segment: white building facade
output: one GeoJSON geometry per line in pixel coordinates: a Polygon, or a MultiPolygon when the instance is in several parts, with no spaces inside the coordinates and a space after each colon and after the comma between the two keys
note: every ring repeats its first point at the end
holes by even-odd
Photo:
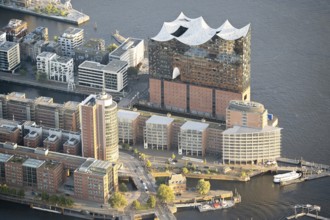
{"type": "Polygon", "coordinates": [[[209,125],[206,123],[202,123],[198,122],[188,121],[180,127],[180,131],[178,137],[178,154],[181,155],[183,154],[188,155],[204,156],[207,142],[207,129],[209,125]]]}
{"type": "Polygon", "coordinates": [[[79,28],[68,27],[62,35],[63,36],[59,37],[58,42],[60,43],[63,56],[74,57],[74,48],[75,48],[83,44],[84,36],[84,30],[79,28]]]}
{"type": "Polygon", "coordinates": [[[165,117],[161,116],[153,115],[146,121],[146,125],[144,129],[144,148],[146,149],[148,148],[160,150],[169,150],[171,147],[172,128],[172,124],[174,120],[173,118],[165,117]]]}
{"type": "Polygon", "coordinates": [[[127,86],[127,62],[118,60],[114,60],[105,65],[103,65],[97,62],[91,61],[85,61],[78,66],[78,75],[79,85],[89,87],[102,89],[104,84],[105,90],[111,92],[119,92],[127,86]]]}
{"type": "Polygon", "coordinates": [[[0,70],[3,71],[9,72],[14,70],[14,69],[20,65],[20,51],[19,44],[15,42],[3,41],[5,42],[0,42],[0,70]]]}
{"type": "Polygon", "coordinates": [[[119,47],[109,54],[109,61],[114,60],[118,60],[125,61],[128,63],[128,67],[134,67],[138,65],[144,58],[144,52],[145,48],[144,45],[144,41],[143,39],[129,38],[127,40],[122,43],[119,47]]]}
{"type": "Polygon", "coordinates": [[[46,74],[48,79],[61,82],[66,82],[64,83],[71,82],[74,78],[73,73],[73,69],[74,65],[73,62],[73,58],[59,56],[54,53],[48,52],[41,52],[37,57],[37,68],[38,72],[42,72],[46,74]]]}
{"type": "Polygon", "coordinates": [[[244,127],[239,126],[235,126],[232,128],[228,129],[223,132],[223,163],[249,163],[254,164],[267,161],[275,161],[281,154],[281,128],[271,126],[267,126],[261,129],[244,127]]]}
{"type": "Polygon", "coordinates": [[[138,112],[122,110],[118,110],[117,116],[118,120],[118,130],[119,142],[124,143],[126,143],[131,145],[135,145],[136,143],[138,124],[138,119],[140,115],[140,113],[138,112]]]}

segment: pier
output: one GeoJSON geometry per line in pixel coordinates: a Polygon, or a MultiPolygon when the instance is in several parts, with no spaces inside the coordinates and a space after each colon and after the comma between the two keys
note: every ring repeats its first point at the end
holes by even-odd
{"type": "Polygon", "coordinates": [[[285,218],[289,220],[292,219],[296,219],[300,217],[306,216],[317,219],[326,220],[330,220],[330,218],[320,216],[317,214],[321,211],[321,207],[320,206],[307,204],[308,205],[296,205],[293,207],[294,209],[295,214],[287,217],[285,218]],[[312,212],[315,212],[315,214],[310,213],[312,212]],[[298,211],[301,210],[298,214],[297,210],[298,211]]]}

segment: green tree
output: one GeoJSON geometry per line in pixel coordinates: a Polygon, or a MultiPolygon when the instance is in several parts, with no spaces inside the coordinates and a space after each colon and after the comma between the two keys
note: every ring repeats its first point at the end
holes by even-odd
{"type": "Polygon", "coordinates": [[[127,192],[128,191],[128,187],[127,186],[125,183],[121,183],[119,186],[119,190],[122,192],[127,192]]]}
{"type": "Polygon", "coordinates": [[[36,77],[37,81],[43,82],[47,80],[47,74],[46,73],[42,71],[39,71],[38,70],[37,75],[36,77]]]}
{"type": "Polygon", "coordinates": [[[135,209],[138,210],[141,206],[140,202],[138,200],[134,200],[132,204],[135,209]]]}
{"type": "Polygon", "coordinates": [[[151,195],[148,199],[147,201],[147,205],[151,208],[155,208],[156,204],[156,200],[155,196],[151,195]]]}
{"type": "Polygon", "coordinates": [[[210,188],[211,186],[209,181],[205,181],[204,179],[200,179],[197,184],[196,188],[198,192],[202,195],[206,195],[210,190],[210,188]]]}
{"type": "Polygon", "coordinates": [[[130,145],[126,143],[125,143],[121,146],[123,146],[123,149],[128,150],[130,147],[130,145]]]}
{"type": "Polygon", "coordinates": [[[182,168],[182,173],[185,174],[189,173],[189,170],[185,167],[182,168]]]}
{"type": "Polygon", "coordinates": [[[47,192],[42,192],[41,195],[41,199],[44,201],[48,201],[49,199],[49,194],[45,193],[47,192]]]}
{"type": "Polygon", "coordinates": [[[134,148],[134,154],[138,154],[139,152],[137,148],[134,148]]]}
{"type": "Polygon", "coordinates": [[[141,159],[144,160],[146,159],[146,155],[143,153],[141,153],[140,156],[141,159]]]}
{"type": "Polygon", "coordinates": [[[115,192],[109,199],[109,201],[108,201],[111,206],[111,207],[116,208],[121,208],[126,206],[127,205],[127,201],[124,195],[119,192],[115,192]]]}
{"type": "Polygon", "coordinates": [[[173,160],[177,157],[176,156],[173,152],[171,157],[173,160]]]}
{"type": "Polygon", "coordinates": [[[148,161],[147,159],[146,163],[146,167],[149,168],[151,168],[152,164],[149,159],[148,161]]]}
{"type": "Polygon", "coordinates": [[[157,192],[157,196],[160,200],[161,201],[167,203],[172,202],[174,199],[175,198],[173,190],[168,186],[164,184],[161,184],[159,187],[157,192]]]}
{"type": "Polygon", "coordinates": [[[107,50],[109,51],[107,52],[111,52],[114,51],[117,47],[118,49],[118,45],[117,45],[113,43],[113,44],[108,45],[107,50]]]}

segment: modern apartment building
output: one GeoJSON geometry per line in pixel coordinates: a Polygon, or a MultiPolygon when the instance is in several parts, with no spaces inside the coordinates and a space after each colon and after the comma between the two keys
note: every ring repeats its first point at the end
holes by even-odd
{"type": "Polygon", "coordinates": [[[118,60],[112,60],[106,65],[91,61],[85,61],[79,65],[78,70],[79,85],[89,87],[101,89],[105,88],[105,91],[115,92],[119,92],[127,86],[127,62],[118,60]]]}
{"type": "Polygon", "coordinates": [[[80,105],[80,118],[82,141],[82,155],[85,157],[92,157],[98,159],[105,160],[113,162],[117,161],[119,156],[118,141],[118,134],[117,111],[117,103],[112,100],[112,97],[104,92],[103,92],[98,95],[91,95],[86,98],[80,105]]]}
{"type": "Polygon", "coordinates": [[[15,42],[19,43],[22,39],[27,33],[27,22],[17,19],[11,19],[7,25],[2,29],[5,33],[6,31],[6,37],[7,41],[15,42]]]}
{"type": "Polygon", "coordinates": [[[117,116],[118,120],[118,130],[119,142],[122,143],[126,143],[131,145],[135,145],[137,143],[138,127],[138,122],[140,114],[139,112],[130,111],[122,110],[118,110],[117,116]]]}
{"type": "Polygon", "coordinates": [[[144,53],[145,49],[144,44],[144,39],[128,38],[117,48],[109,54],[109,62],[113,60],[117,60],[124,61],[128,63],[128,67],[134,67],[138,65],[144,58],[144,53]]]}
{"type": "Polygon", "coordinates": [[[73,62],[73,58],[59,56],[54,53],[48,52],[41,52],[37,57],[37,70],[46,74],[48,79],[51,80],[62,82],[69,82],[70,80],[74,80],[74,75],[73,71],[74,67],[73,62]]]}
{"type": "Polygon", "coordinates": [[[227,21],[218,28],[212,28],[208,26],[202,17],[193,19],[187,17],[182,13],[173,22],[165,22],[159,33],[154,37],[149,40],[149,71],[152,76],[149,81],[150,90],[149,93],[149,104],[157,108],[166,109],[172,111],[192,114],[210,118],[216,118],[224,121],[226,113],[226,108],[230,100],[234,99],[241,100],[250,100],[250,24],[240,29],[236,29],[227,21]]]}
{"type": "Polygon", "coordinates": [[[0,42],[0,71],[10,72],[15,70],[20,64],[20,51],[19,44],[15,42],[3,41],[5,42],[0,42]]]}
{"type": "Polygon", "coordinates": [[[33,56],[34,58],[36,53],[37,55],[37,51],[34,50],[38,48],[34,46],[36,43],[41,40],[44,41],[48,41],[48,28],[39,26],[41,27],[38,27],[33,31],[26,35],[23,39],[21,44],[20,45],[21,55],[21,59],[24,60],[32,60],[33,56]]]}
{"type": "Polygon", "coordinates": [[[207,143],[207,129],[209,125],[209,124],[205,123],[189,121],[185,122],[180,128],[180,132],[178,136],[178,154],[181,155],[183,154],[188,155],[205,156],[206,147],[207,143]]]}
{"type": "Polygon", "coordinates": [[[171,149],[172,137],[172,124],[174,120],[173,118],[160,116],[156,115],[152,115],[146,122],[146,125],[144,129],[144,148],[148,148],[160,150],[169,150],[171,149]]]}
{"type": "Polygon", "coordinates": [[[84,38],[84,30],[80,28],[68,27],[65,31],[58,39],[59,44],[60,43],[62,50],[62,54],[63,56],[74,57],[74,49],[79,46],[83,44],[84,38]]]}

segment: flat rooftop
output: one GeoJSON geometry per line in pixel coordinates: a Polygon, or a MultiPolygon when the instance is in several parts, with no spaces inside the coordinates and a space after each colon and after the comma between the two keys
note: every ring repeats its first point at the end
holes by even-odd
{"type": "Polygon", "coordinates": [[[140,113],[138,112],[123,110],[118,110],[117,115],[118,119],[122,119],[133,120],[140,116],[140,113]]]}
{"type": "Polygon", "coordinates": [[[56,56],[56,54],[51,52],[47,52],[45,51],[41,53],[36,57],[44,58],[48,58],[49,59],[55,56],[56,56]]]}
{"type": "Polygon", "coordinates": [[[111,52],[109,56],[117,57],[121,57],[126,51],[137,46],[137,45],[143,41],[143,39],[129,38],[124,42],[117,48],[112,52],[111,52]]]}
{"type": "Polygon", "coordinates": [[[239,126],[235,126],[232,128],[230,128],[224,131],[223,134],[245,134],[256,133],[269,132],[279,130],[283,129],[281,128],[270,126],[266,126],[263,128],[262,129],[254,128],[239,126]]]}
{"type": "Polygon", "coordinates": [[[111,61],[105,66],[104,66],[103,70],[105,71],[112,72],[117,72],[129,64],[125,61],[117,60],[113,60],[111,61]]]}
{"type": "Polygon", "coordinates": [[[233,110],[235,110],[249,112],[263,113],[265,110],[264,106],[261,103],[249,101],[235,100],[231,100],[229,104],[228,109],[233,110]]]}
{"type": "Polygon", "coordinates": [[[0,153],[0,162],[7,162],[14,156],[12,155],[0,153]]]}
{"type": "Polygon", "coordinates": [[[59,62],[60,63],[64,63],[65,64],[71,61],[72,59],[73,61],[73,58],[64,56],[58,56],[53,60],[59,62]]]}
{"type": "Polygon", "coordinates": [[[66,29],[63,34],[62,37],[67,37],[67,35],[73,35],[77,34],[84,31],[82,30],[84,29],[78,28],[70,27],[66,29]]]}
{"type": "Polygon", "coordinates": [[[150,117],[146,122],[146,123],[153,124],[157,124],[168,125],[174,121],[174,119],[172,118],[162,116],[154,115],[150,117]]]}
{"type": "Polygon", "coordinates": [[[210,124],[200,122],[188,121],[187,122],[183,124],[180,128],[183,130],[191,130],[204,131],[209,125],[210,124]]]}
{"type": "Polygon", "coordinates": [[[80,64],[78,68],[86,68],[96,70],[102,71],[105,66],[106,65],[101,64],[97,62],[91,61],[85,61],[81,64],[80,64]]]}
{"type": "Polygon", "coordinates": [[[28,167],[34,168],[38,168],[46,162],[42,160],[40,160],[29,158],[23,163],[23,166],[28,167]]]}
{"type": "Polygon", "coordinates": [[[3,41],[5,42],[0,42],[0,51],[6,51],[6,52],[8,51],[17,45],[19,44],[15,42],[3,41]]]}
{"type": "Polygon", "coordinates": [[[35,99],[36,104],[37,103],[50,103],[48,104],[53,103],[53,98],[49,97],[41,96],[35,99]]]}

